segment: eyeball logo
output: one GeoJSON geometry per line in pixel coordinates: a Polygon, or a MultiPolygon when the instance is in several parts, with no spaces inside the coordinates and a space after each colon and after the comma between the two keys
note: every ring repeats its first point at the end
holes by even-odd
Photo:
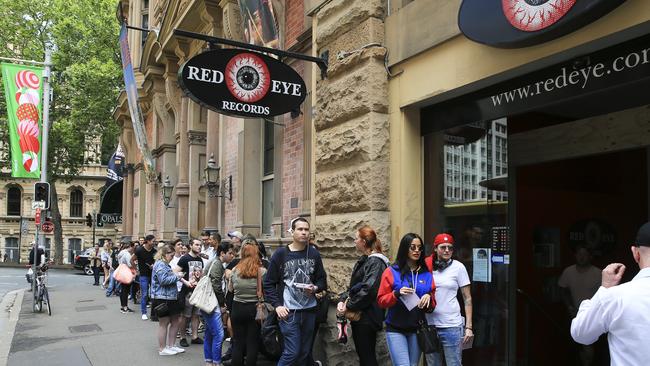
{"type": "Polygon", "coordinates": [[[268,68],[265,62],[257,55],[250,53],[241,53],[232,58],[228,63],[225,70],[225,76],[227,88],[233,96],[241,102],[252,103],[256,102],[263,98],[267,93],[270,87],[270,76],[268,68]]]}
{"type": "Polygon", "coordinates": [[[528,32],[534,32],[548,27],[554,24],[566,15],[575,4],[577,0],[502,0],[502,7],[505,15],[511,25],[520,30],[528,32]]]}

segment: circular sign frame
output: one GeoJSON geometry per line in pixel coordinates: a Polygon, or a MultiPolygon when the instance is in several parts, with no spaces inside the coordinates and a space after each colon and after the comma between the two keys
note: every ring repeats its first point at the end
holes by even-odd
{"type": "Polygon", "coordinates": [[[204,52],[195,56],[182,65],[178,73],[179,86],[190,99],[211,110],[228,115],[250,118],[269,118],[287,113],[298,108],[306,98],[307,90],[304,80],[294,69],[284,63],[264,54],[248,50],[234,49],[218,49],[204,52]]]}

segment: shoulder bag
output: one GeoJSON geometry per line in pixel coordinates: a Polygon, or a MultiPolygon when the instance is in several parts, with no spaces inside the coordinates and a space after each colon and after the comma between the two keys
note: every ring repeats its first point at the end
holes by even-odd
{"type": "Polygon", "coordinates": [[[135,276],[132,270],[126,264],[122,263],[117,268],[114,272],[113,275],[115,280],[122,284],[131,284],[133,281],[135,276]]]}
{"type": "Polygon", "coordinates": [[[422,353],[429,354],[439,352],[440,347],[440,343],[435,325],[429,325],[423,314],[421,319],[420,319],[416,333],[418,344],[422,353]]]}
{"type": "Polygon", "coordinates": [[[193,293],[190,295],[189,302],[192,305],[207,313],[211,313],[219,306],[218,301],[214,292],[210,278],[211,269],[215,262],[213,262],[208,271],[206,275],[201,278],[194,289],[193,293]]]}
{"type": "Polygon", "coordinates": [[[262,324],[266,319],[269,315],[269,313],[275,311],[272,305],[265,302],[264,301],[263,293],[262,288],[262,277],[258,269],[257,282],[257,295],[258,301],[256,307],[256,312],[255,319],[258,323],[262,324]]]}

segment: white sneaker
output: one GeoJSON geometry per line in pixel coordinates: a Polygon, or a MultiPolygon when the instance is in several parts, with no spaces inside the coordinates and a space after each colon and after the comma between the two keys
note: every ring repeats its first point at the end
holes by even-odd
{"type": "Polygon", "coordinates": [[[159,355],[162,356],[167,356],[176,355],[177,353],[177,352],[169,348],[165,348],[161,351],[159,351],[159,355]]]}
{"type": "Polygon", "coordinates": [[[185,352],[185,349],[180,347],[172,346],[167,348],[177,353],[181,353],[185,352]]]}
{"type": "Polygon", "coordinates": [[[141,318],[144,322],[145,321],[148,320],[148,316],[145,314],[143,314],[141,318]]]}

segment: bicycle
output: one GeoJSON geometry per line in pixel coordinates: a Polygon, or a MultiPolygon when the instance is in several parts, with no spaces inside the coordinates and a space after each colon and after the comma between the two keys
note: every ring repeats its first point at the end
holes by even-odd
{"type": "MultiPolygon", "coordinates": [[[[33,294],[33,312],[42,312],[44,303],[47,308],[48,315],[51,316],[52,312],[51,308],[51,304],[48,290],[46,285],[47,277],[48,263],[45,263],[37,268],[36,279],[36,289],[33,294]]],[[[28,273],[28,282],[32,283],[31,282],[28,273]]]]}

